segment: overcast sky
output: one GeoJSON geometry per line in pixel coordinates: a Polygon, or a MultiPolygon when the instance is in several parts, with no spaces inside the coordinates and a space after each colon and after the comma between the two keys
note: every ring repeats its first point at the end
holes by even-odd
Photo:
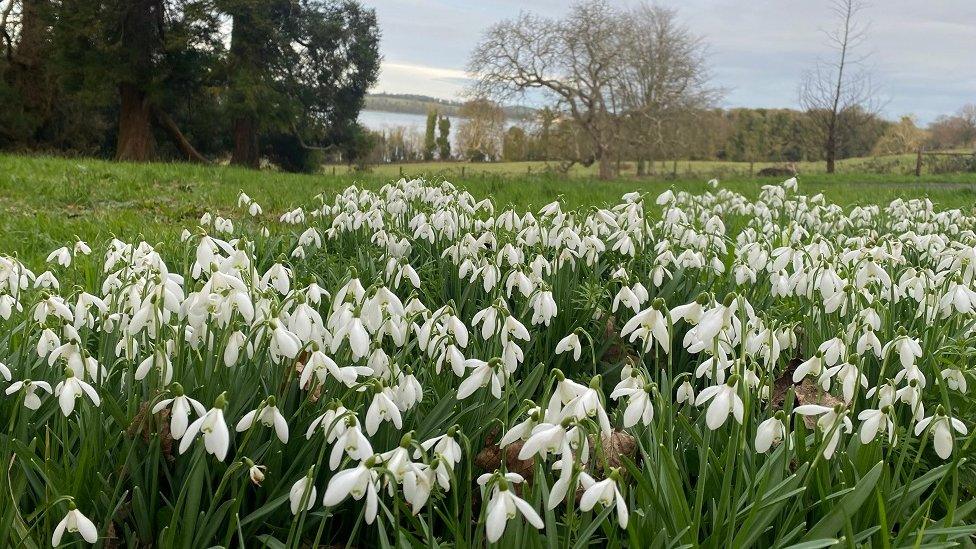
{"type": "MultiPolygon", "coordinates": [[[[726,89],[723,106],[770,107],[797,107],[797,83],[803,70],[827,53],[822,30],[832,27],[828,0],[688,0],[658,2],[677,9],[681,20],[709,44],[709,61],[714,85],[726,89]]],[[[954,112],[965,103],[976,103],[976,0],[874,0],[863,12],[862,20],[870,24],[865,47],[871,54],[868,62],[886,103],[884,114],[891,118],[912,113],[924,124],[941,114],[954,112]]],[[[455,99],[468,82],[464,69],[469,53],[490,24],[515,16],[523,9],[554,16],[565,12],[570,2],[561,0],[363,0],[376,9],[382,32],[383,70],[375,92],[414,93],[455,99]]],[[[632,0],[614,0],[628,5],[632,0]]]]}

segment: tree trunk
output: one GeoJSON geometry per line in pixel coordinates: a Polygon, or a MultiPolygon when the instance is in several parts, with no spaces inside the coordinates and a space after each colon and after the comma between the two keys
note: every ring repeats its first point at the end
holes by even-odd
{"type": "Polygon", "coordinates": [[[152,120],[151,109],[145,93],[133,84],[129,83],[123,83],[119,85],[120,101],[120,110],[116,159],[122,161],[130,161],[143,162],[152,160],[155,156],[155,140],[152,129],[152,120]]]}
{"type": "Polygon", "coordinates": [[[647,167],[646,160],[642,158],[637,159],[636,172],[637,177],[643,177],[647,175],[647,167]]]}
{"type": "Polygon", "coordinates": [[[260,0],[256,2],[236,2],[230,14],[233,22],[230,47],[229,101],[233,118],[233,134],[234,146],[230,164],[256,169],[260,167],[259,130],[261,118],[259,110],[256,105],[260,104],[263,87],[261,75],[267,71],[267,45],[272,39],[267,22],[275,20],[277,8],[281,7],[281,0],[260,0]]]}
{"type": "Polygon", "coordinates": [[[608,158],[605,154],[601,153],[598,160],[599,170],[599,179],[604,180],[609,180],[613,179],[614,172],[613,168],[613,164],[610,158],[608,158]]]}
{"type": "Polygon", "coordinates": [[[836,147],[836,140],[832,130],[828,137],[826,151],[826,171],[829,175],[835,173],[836,147]]]}
{"type": "Polygon", "coordinates": [[[604,180],[609,180],[613,179],[615,175],[614,164],[614,160],[609,146],[603,142],[597,142],[595,147],[599,169],[599,179],[604,180]]]}
{"type": "Polygon", "coordinates": [[[152,127],[152,109],[147,92],[153,82],[155,70],[152,56],[159,50],[161,39],[161,30],[157,23],[162,18],[162,3],[158,0],[126,0],[122,6],[121,30],[122,34],[120,46],[130,60],[124,66],[124,78],[119,84],[120,106],[116,160],[144,162],[155,159],[155,139],[152,127]]]}
{"type": "Polygon", "coordinates": [[[256,169],[260,167],[260,155],[258,143],[258,139],[254,117],[250,116],[241,116],[236,119],[234,123],[234,148],[231,161],[231,164],[256,169]]]}

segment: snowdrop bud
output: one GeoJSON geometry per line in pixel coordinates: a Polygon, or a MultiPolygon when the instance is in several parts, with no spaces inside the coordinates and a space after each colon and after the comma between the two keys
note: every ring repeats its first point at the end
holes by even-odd
{"type": "Polygon", "coordinates": [[[303,478],[294,483],[289,492],[289,498],[290,508],[293,515],[297,515],[301,511],[306,511],[311,510],[314,506],[317,495],[317,490],[313,483],[313,477],[314,465],[303,478]],[[302,506],[302,501],[306,502],[303,509],[302,506]]]}

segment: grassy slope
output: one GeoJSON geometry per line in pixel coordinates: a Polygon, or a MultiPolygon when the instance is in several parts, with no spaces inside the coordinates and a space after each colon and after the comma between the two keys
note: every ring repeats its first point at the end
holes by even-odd
{"type": "MultiPolygon", "coordinates": [[[[171,242],[183,227],[193,227],[206,210],[235,216],[236,194],[242,189],[261,203],[270,220],[285,210],[307,204],[318,192],[334,192],[353,183],[376,187],[399,175],[398,166],[382,166],[370,174],[302,175],[250,171],[227,167],[174,164],[126,164],[84,159],[69,159],[0,155],[0,253],[18,254],[37,269],[48,252],[70,241],[76,235],[93,243],[114,235],[130,240],[143,236],[152,243],[171,242]]],[[[497,204],[535,209],[561,195],[569,207],[606,204],[635,189],[655,193],[671,187],[700,191],[706,188],[702,178],[664,180],[624,178],[613,182],[600,182],[585,174],[567,179],[527,174],[526,164],[498,164],[477,166],[494,170],[491,174],[467,168],[465,178],[456,172],[444,172],[445,164],[404,166],[407,175],[440,174],[478,196],[491,196],[497,204]]],[[[824,192],[829,199],[842,204],[863,203],[884,203],[896,197],[928,196],[944,207],[972,207],[976,201],[976,173],[922,178],[928,183],[920,185],[914,177],[843,173],[833,176],[814,173],[800,178],[802,193],[824,192]]],[[[753,196],[762,184],[775,183],[777,178],[764,180],[733,175],[722,180],[725,187],[753,196]]]]}

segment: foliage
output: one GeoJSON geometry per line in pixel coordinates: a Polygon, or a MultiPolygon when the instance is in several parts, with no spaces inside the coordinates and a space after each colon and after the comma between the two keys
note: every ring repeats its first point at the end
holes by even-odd
{"type": "Polygon", "coordinates": [[[367,89],[376,81],[379,64],[379,32],[374,12],[351,0],[299,0],[295,1],[211,0],[32,0],[8,3],[27,7],[0,60],[0,93],[8,106],[20,105],[0,112],[0,148],[47,150],[111,157],[122,147],[119,130],[134,122],[124,100],[132,96],[136,110],[143,110],[135,124],[147,126],[145,152],[148,158],[188,158],[187,144],[211,159],[234,150],[238,119],[251,117],[253,130],[265,138],[266,154],[279,158],[308,156],[314,148],[341,144],[330,139],[351,135],[367,89]],[[285,142],[306,152],[277,150],[285,142]],[[181,142],[171,135],[174,127],[186,139],[181,142]],[[290,133],[295,139],[281,138],[290,133]]]}

